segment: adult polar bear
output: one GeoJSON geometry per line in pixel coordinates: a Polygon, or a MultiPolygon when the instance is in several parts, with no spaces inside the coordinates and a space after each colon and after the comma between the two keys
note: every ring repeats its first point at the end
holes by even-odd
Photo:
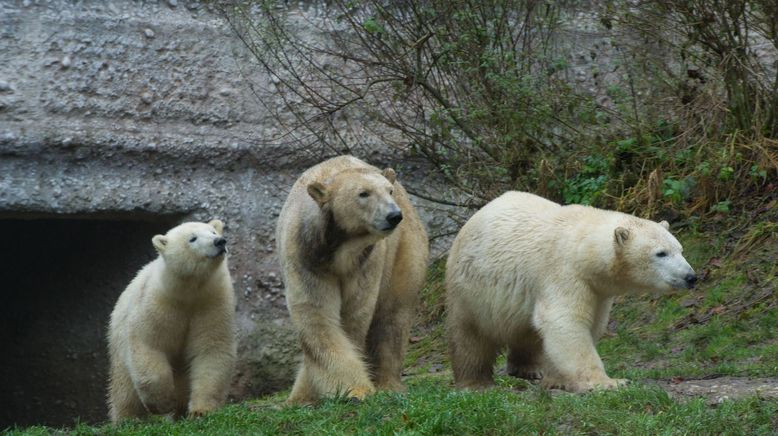
{"type": "Polygon", "coordinates": [[[682,246],[668,231],[667,222],[658,223],[617,212],[578,205],[563,206],[528,193],[508,192],[488,204],[471,217],[457,235],[448,257],[446,275],[449,344],[455,381],[460,387],[481,388],[492,384],[492,370],[497,351],[508,346],[508,372],[527,378],[541,378],[544,385],[578,392],[599,388],[613,388],[627,381],[608,378],[594,345],[606,328],[614,296],[631,292],[665,291],[671,288],[692,287],[696,280],[694,272],[682,255],[682,246]]]}
{"type": "Polygon", "coordinates": [[[426,233],[404,189],[396,179],[392,169],[381,171],[351,156],[341,156],[323,162],[305,171],[292,187],[278,220],[276,240],[285,281],[287,303],[293,324],[299,332],[303,355],[303,362],[288,401],[292,403],[311,403],[323,396],[340,392],[359,399],[377,389],[402,390],[401,376],[402,364],[419,290],[423,283],[427,266],[428,244],[426,233]]]}

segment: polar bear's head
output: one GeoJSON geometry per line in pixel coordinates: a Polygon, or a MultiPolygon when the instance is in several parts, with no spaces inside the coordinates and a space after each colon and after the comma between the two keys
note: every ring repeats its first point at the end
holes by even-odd
{"type": "Polygon", "coordinates": [[[168,269],[182,276],[190,276],[209,272],[223,261],[227,252],[226,245],[226,240],[223,236],[223,222],[219,220],[213,220],[207,223],[193,222],[184,223],[170,230],[164,235],[155,235],[152,239],[152,243],[163,259],[168,269]]]}
{"type": "Polygon", "coordinates": [[[616,227],[614,234],[614,241],[618,268],[627,277],[622,277],[628,285],[638,292],[660,292],[675,288],[692,288],[696,282],[697,278],[694,271],[682,254],[683,248],[677,240],[668,230],[669,226],[665,220],[660,223],[641,219],[634,219],[622,226],[616,227]]]}
{"type": "Polygon", "coordinates": [[[369,169],[351,169],[340,172],[325,182],[312,182],[307,187],[308,194],[314,199],[321,209],[331,213],[335,224],[348,235],[357,235],[370,234],[380,236],[386,236],[394,230],[403,218],[402,213],[394,198],[394,184],[396,177],[395,171],[388,167],[382,173],[369,169]]]}

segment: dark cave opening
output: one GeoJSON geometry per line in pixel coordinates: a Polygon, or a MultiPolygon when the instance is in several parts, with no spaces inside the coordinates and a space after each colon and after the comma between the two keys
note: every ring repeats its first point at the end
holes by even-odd
{"type": "Polygon", "coordinates": [[[14,425],[23,426],[34,425],[69,426],[78,422],[95,423],[107,421],[106,393],[108,364],[105,338],[109,317],[117,298],[138,270],[156,256],[150,239],[156,234],[165,232],[176,223],[174,218],[164,217],[154,221],[90,219],[2,219],[4,234],[0,258],[0,342],[3,351],[0,366],[0,430],[14,425]]]}

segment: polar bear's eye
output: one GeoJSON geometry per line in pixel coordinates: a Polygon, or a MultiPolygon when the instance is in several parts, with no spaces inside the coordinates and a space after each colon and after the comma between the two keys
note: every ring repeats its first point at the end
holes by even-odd
{"type": "Polygon", "coordinates": [[[656,252],[656,256],[662,258],[667,256],[667,252],[665,251],[661,251],[657,253],[656,252]]]}
{"type": "Polygon", "coordinates": [[[392,195],[393,195],[393,189],[390,189],[389,194],[392,195]]]}
{"type": "Polygon", "coordinates": [[[371,194],[367,191],[364,191],[359,194],[359,197],[364,198],[368,197],[371,194]]]}
{"type": "Polygon", "coordinates": [[[188,241],[191,243],[195,242],[197,240],[197,236],[192,236],[190,240],[188,241]]]}

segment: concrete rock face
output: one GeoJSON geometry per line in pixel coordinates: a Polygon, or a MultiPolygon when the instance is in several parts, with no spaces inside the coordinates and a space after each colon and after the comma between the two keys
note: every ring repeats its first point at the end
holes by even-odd
{"type": "Polygon", "coordinates": [[[0,2],[0,221],[16,232],[2,259],[0,301],[7,302],[2,323],[4,351],[11,349],[11,358],[0,361],[0,394],[3,404],[13,404],[0,412],[0,427],[34,424],[69,425],[76,421],[99,422],[106,420],[105,392],[107,372],[105,334],[108,317],[116,299],[138,269],[155,256],[150,237],[182,221],[220,218],[226,222],[231,271],[238,299],[239,364],[230,398],[239,400],[289,387],[298,365],[297,341],[288,321],[274,244],[275,221],[289,188],[302,170],[323,156],[315,150],[299,150],[269,144],[280,128],[251,90],[250,83],[271,83],[261,73],[245,70],[251,58],[226,24],[216,13],[196,1],[127,2],[122,0],[94,2],[4,0],[0,2]],[[61,294],[71,288],[74,296],[63,306],[61,294]],[[75,244],[81,252],[63,248],[75,244]]]}

